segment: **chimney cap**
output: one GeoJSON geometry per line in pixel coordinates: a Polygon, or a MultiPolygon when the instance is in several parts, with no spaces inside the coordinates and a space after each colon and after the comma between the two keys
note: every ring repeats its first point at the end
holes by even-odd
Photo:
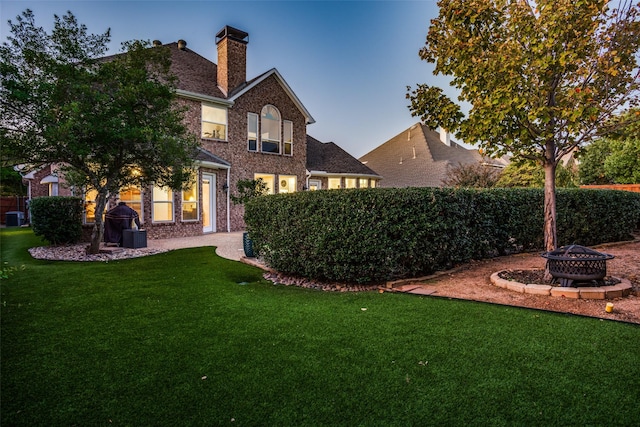
{"type": "Polygon", "coordinates": [[[162,42],[161,41],[156,39],[157,40],[153,40],[153,46],[161,46],[162,44],[162,42]]]}
{"type": "Polygon", "coordinates": [[[246,32],[227,25],[216,34],[216,44],[226,37],[228,37],[234,40],[242,43],[247,44],[249,40],[248,39],[249,34],[246,32]]]}
{"type": "Polygon", "coordinates": [[[185,40],[180,39],[177,43],[180,50],[185,50],[187,45],[187,42],[185,40]]]}

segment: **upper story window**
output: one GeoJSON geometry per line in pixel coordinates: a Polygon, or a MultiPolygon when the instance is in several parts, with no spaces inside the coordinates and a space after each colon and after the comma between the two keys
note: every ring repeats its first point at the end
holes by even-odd
{"type": "Polygon", "coordinates": [[[261,114],[261,152],[280,154],[280,150],[281,134],[280,129],[281,117],[279,112],[273,105],[268,105],[263,108],[261,114]]]}
{"type": "Polygon", "coordinates": [[[283,121],[283,129],[284,155],[292,156],[293,138],[293,123],[290,121],[283,121]]]}
{"type": "Polygon", "coordinates": [[[258,151],[257,139],[258,141],[258,115],[254,113],[248,113],[247,122],[247,127],[248,149],[250,151],[258,151]]]}
{"type": "Polygon", "coordinates": [[[202,104],[202,138],[207,138],[223,140],[227,140],[227,108],[207,104],[202,104]]]}

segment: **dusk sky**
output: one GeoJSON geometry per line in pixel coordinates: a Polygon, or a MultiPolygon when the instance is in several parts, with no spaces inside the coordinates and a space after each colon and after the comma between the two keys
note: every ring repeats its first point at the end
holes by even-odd
{"type": "Polygon", "coordinates": [[[432,76],[433,65],[419,59],[418,51],[423,46],[430,22],[438,13],[436,0],[408,1],[91,1],[20,1],[2,0],[0,4],[1,40],[6,41],[9,29],[8,23],[28,7],[34,11],[37,24],[49,30],[53,25],[53,14],[62,15],[70,10],[93,33],[102,33],[111,28],[110,54],[118,52],[122,41],[135,39],[158,40],[165,43],[186,39],[188,48],[217,63],[215,34],[227,24],[250,33],[247,48],[247,79],[252,78],[272,68],[278,70],[316,121],[306,129],[308,134],[324,142],[333,141],[355,157],[360,157],[418,121],[407,108],[406,87],[422,83],[438,85],[456,99],[445,78],[432,76]]]}

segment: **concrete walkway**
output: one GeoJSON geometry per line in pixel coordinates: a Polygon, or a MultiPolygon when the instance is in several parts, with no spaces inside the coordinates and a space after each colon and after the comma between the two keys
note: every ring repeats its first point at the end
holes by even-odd
{"type": "Polygon", "coordinates": [[[171,250],[185,248],[209,246],[213,246],[217,247],[216,254],[224,258],[238,261],[244,256],[242,236],[244,232],[234,232],[228,233],[224,232],[207,234],[201,236],[163,239],[148,239],[147,243],[147,247],[153,249],[162,249],[171,250]]]}

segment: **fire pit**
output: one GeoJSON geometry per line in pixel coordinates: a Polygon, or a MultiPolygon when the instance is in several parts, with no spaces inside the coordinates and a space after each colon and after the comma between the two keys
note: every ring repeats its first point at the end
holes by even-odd
{"type": "Polygon", "coordinates": [[[574,282],[587,282],[594,281],[599,285],[603,284],[603,280],[606,275],[606,261],[615,257],[612,255],[598,252],[589,248],[578,245],[572,245],[559,248],[553,251],[545,252],[541,256],[547,259],[547,266],[551,275],[556,279],[560,279],[560,283],[562,287],[568,287],[572,286],[574,282]]]}

